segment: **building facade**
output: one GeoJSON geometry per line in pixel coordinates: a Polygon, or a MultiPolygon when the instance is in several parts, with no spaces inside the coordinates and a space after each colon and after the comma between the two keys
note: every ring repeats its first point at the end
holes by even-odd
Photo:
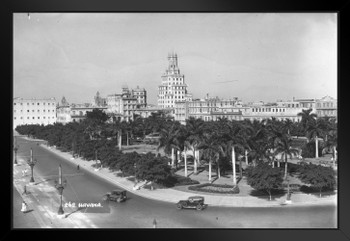
{"type": "Polygon", "coordinates": [[[164,111],[165,110],[157,106],[153,105],[148,105],[145,107],[136,109],[134,112],[134,114],[141,117],[142,118],[147,118],[153,114],[151,113],[164,112],[164,111]]]}
{"type": "Polygon", "coordinates": [[[175,120],[180,121],[183,125],[188,117],[200,118],[206,121],[215,121],[221,118],[226,118],[229,120],[242,120],[247,119],[252,121],[256,119],[260,121],[266,119],[274,118],[281,121],[289,119],[294,122],[298,122],[302,119],[298,114],[307,109],[312,109],[311,113],[315,113],[319,117],[327,116],[336,118],[337,112],[336,100],[328,96],[325,97],[319,100],[313,99],[302,99],[290,101],[279,101],[272,103],[265,103],[261,101],[257,102],[252,102],[247,105],[245,105],[237,98],[226,100],[218,98],[209,98],[208,96],[204,99],[195,99],[191,101],[186,101],[176,102],[175,107],[175,120]]]}
{"type": "Polygon", "coordinates": [[[337,99],[335,99],[329,96],[326,96],[322,98],[317,100],[316,101],[316,113],[318,117],[330,117],[337,118],[337,99]]]}
{"type": "Polygon", "coordinates": [[[180,72],[178,65],[178,58],[176,53],[169,53],[168,56],[168,67],[165,72],[161,77],[161,85],[158,86],[158,106],[163,109],[172,109],[175,107],[175,103],[178,102],[185,101],[186,97],[190,98],[187,92],[187,84],[185,83],[184,76],[180,72]]]}
{"type": "Polygon", "coordinates": [[[70,122],[80,122],[87,118],[86,117],[87,112],[91,112],[95,109],[104,111],[105,113],[107,109],[107,107],[100,107],[94,106],[88,103],[84,103],[86,104],[71,104],[69,108],[70,110],[70,122]]]}
{"type": "Polygon", "coordinates": [[[207,97],[203,99],[194,99],[187,101],[181,101],[175,103],[174,111],[175,115],[174,116],[176,120],[185,125],[186,119],[191,117],[203,119],[205,121],[215,121],[221,118],[226,118],[229,120],[242,120],[242,112],[246,109],[238,99],[239,98],[229,99],[219,99],[218,97],[212,98],[207,97]]]}
{"type": "Polygon", "coordinates": [[[99,106],[103,107],[106,106],[106,98],[102,98],[100,95],[99,91],[97,91],[96,95],[94,97],[93,105],[95,106],[99,106]]]}
{"type": "Polygon", "coordinates": [[[138,86],[137,87],[136,89],[132,89],[131,92],[132,96],[136,97],[137,101],[137,108],[145,108],[147,105],[147,93],[145,89],[138,86]]]}
{"type": "Polygon", "coordinates": [[[41,99],[32,99],[14,98],[13,103],[13,126],[14,130],[18,125],[34,124],[45,125],[52,124],[56,122],[56,102],[55,98],[41,99]]]}
{"type": "Polygon", "coordinates": [[[135,112],[140,109],[146,108],[147,104],[147,97],[146,90],[142,88],[137,87],[136,89],[129,90],[128,87],[124,86],[121,94],[111,94],[106,97],[106,105],[107,109],[106,112],[113,116],[114,120],[118,119],[122,121],[129,121],[134,119],[135,112]]]}

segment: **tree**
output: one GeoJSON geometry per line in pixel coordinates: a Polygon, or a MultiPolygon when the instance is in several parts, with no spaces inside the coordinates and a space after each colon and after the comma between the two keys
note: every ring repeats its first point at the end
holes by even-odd
{"type": "Polygon", "coordinates": [[[316,120],[317,116],[316,114],[312,113],[311,114],[312,110],[313,109],[309,109],[305,110],[303,108],[302,112],[301,112],[296,115],[301,117],[301,122],[300,120],[299,124],[303,132],[306,133],[306,131],[308,127],[310,122],[316,120]]]}
{"type": "Polygon", "coordinates": [[[332,150],[333,160],[333,165],[335,165],[335,161],[337,160],[337,131],[331,131],[328,136],[327,140],[326,140],[324,145],[324,149],[330,149],[332,150]]]}
{"type": "Polygon", "coordinates": [[[180,147],[176,144],[180,143],[176,140],[179,136],[179,130],[180,132],[179,125],[181,125],[177,122],[175,122],[169,127],[171,128],[163,128],[160,133],[159,146],[158,144],[157,150],[161,149],[162,147],[164,150],[165,154],[170,155],[171,153],[171,166],[174,167],[175,161],[174,151],[180,149],[180,147]]]}
{"type": "Polygon", "coordinates": [[[198,147],[202,141],[203,135],[203,129],[204,121],[201,119],[195,119],[194,117],[190,117],[190,118],[186,120],[186,129],[188,133],[188,135],[186,139],[186,143],[189,148],[193,151],[194,167],[194,174],[197,174],[197,167],[198,157],[196,156],[196,152],[198,148],[198,147]]]}
{"type": "Polygon", "coordinates": [[[319,157],[318,152],[318,138],[325,135],[327,127],[324,121],[317,119],[318,120],[314,120],[310,121],[308,126],[306,130],[307,132],[307,138],[310,140],[315,140],[315,157],[317,158],[319,157]]]}
{"type": "Polygon", "coordinates": [[[285,164],[284,179],[287,179],[287,170],[288,160],[288,156],[291,157],[294,155],[298,155],[299,153],[300,152],[296,149],[291,147],[291,145],[292,141],[290,137],[286,135],[283,135],[282,137],[278,139],[277,145],[276,148],[276,152],[277,154],[281,154],[285,161],[284,162],[285,164]]]}
{"type": "Polygon", "coordinates": [[[272,199],[272,190],[276,189],[280,189],[283,181],[282,174],[279,169],[275,168],[273,168],[269,165],[266,163],[259,163],[256,167],[251,166],[247,168],[247,183],[253,188],[260,191],[264,191],[268,193],[270,202],[272,199]]]}
{"type": "Polygon", "coordinates": [[[121,155],[120,155],[116,166],[117,168],[118,169],[122,171],[123,175],[129,176],[130,175],[135,175],[137,170],[135,169],[135,165],[136,163],[136,167],[139,168],[138,165],[137,165],[140,158],[140,156],[136,151],[129,153],[124,153],[121,155]]]}
{"type": "Polygon", "coordinates": [[[99,109],[93,109],[92,111],[88,111],[86,114],[86,119],[91,120],[93,120],[99,123],[103,123],[107,121],[109,118],[107,114],[103,111],[99,109]]]}
{"type": "Polygon", "coordinates": [[[139,160],[136,164],[136,175],[137,179],[145,180],[150,181],[157,183],[164,183],[170,176],[171,175],[170,168],[167,163],[168,163],[168,158],[164,157],[158,156],[150,152],[149,153],[141,155],[139,160]]]}
{"type": "Polygon", "coordinates": [[[322,190],[327,189],[333,190],[336,183],[334,170],[330,167],[325,167],[320,165],[308,164],[310,165],[305,165],[305,167],[300,170],[299,178],[304,182],[319,190],[319,197],[323,196],[322,195],[322,190]]]}
{"type": "Polygon", "coordinates": [[[204,136],[203,141],[199,147],[201,149],[203,149],[203,157],[208,160],[209,174],[209,181],[211,181],[212,177],[212,167],[213,159],[216,163],[220,156],[221,150],[219,142],[219,138],[218,134],[214,129],[213,132],[209,134],[210,133],[206,133],[204,136]]]}

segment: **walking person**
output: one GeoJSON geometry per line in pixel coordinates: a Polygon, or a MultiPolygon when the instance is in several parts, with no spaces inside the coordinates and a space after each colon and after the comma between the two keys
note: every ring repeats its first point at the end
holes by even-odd
{"type": "Polygon", "coordinates": [[[25,184],[24,186],[24,190],[22,194],[23,196],[23,194],[27,195],[27,189],[25,184]]]}
{"type": "Polygon", "coordinates": [[[21,210],[23,213],[27,212],[27,205],[25,201],[23,201],[22,204],[22,206],[21,210]]]}
{"type": "Polygon", "coordinates": [[[78,163],[77,168],[78,173],[80,169],[80,165],[78,163]]]}

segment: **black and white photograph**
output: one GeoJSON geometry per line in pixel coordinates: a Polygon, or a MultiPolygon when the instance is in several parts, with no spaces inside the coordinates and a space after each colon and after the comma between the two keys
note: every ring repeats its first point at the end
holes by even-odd
{"type": "Polygon", "coordinates": [[[276,229],[338,229],[338,12],[62,12],[14,12],[12,31],[13,46],[12,59],[12,161],[13,170],[12,229],[276,229]]]}

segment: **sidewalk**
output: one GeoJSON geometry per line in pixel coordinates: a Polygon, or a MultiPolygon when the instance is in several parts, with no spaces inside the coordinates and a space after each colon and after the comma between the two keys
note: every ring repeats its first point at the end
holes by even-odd
{"type": "Polygon", "coordinates": [[[37,224],[42,228],[78,228],[82,227],[91,228],[96,228],[96,227],[85,214],[64,206],[64,215],[59,215],[57,214],[60,203],[60,197],[57,190],[43,179],[35,175],[34,176],[35,183],[29,184],[30,175],[30,170],[24,177],[21,170],[30,169],[25,160],[18,158],[18,165],[15,165],[13,169],[13,182],[14,192],[17,190],[20,196],[14,200],[14,205],[20,205],[24,200],[27,204],[28,213],[18,213],[18,208],[13,208],[17,210],[15,218],[20,218],[19,215],[33,216],[38,223],[28,223],[24,226],[22,226],[19,221],[16,227],[16,221],[13,228],[37,228],[37,224]],[[24,193],[24,186],[26,186],[27,194],[24,193]],[[74,212],[74,218],[69,216],[74,212]]]}
{"type": "MultiPolygon", "coordinates": [[[[286,199],[286,195],[283,196],[270,201],[264,198],[245,195],[247,196],[239,195],[234,196],[224,195],[216,195],[200,193],[201,194],[176,190],[171,188],[150,190],[141,188],[137,190],[134,189],[134,182],[129,180],[125,177],[117,176],[118,172],[112,172],[106,168],[102,168],[97,171],[92,165],[96,162],[92,161],[88,161],[77,158],[73,159],[71,154],[59,151],[55,148],[41,144],[42,147],[62,157],[68,161],[80,166],[81,168],[94,174],[114,184],[119,186],[132,193],[150,199],[164,201],[176,204],[179,200],[186,199],[190,196],[197,195],[205,196],[205,203],[209,206],[243,207],[274,207],[281,206],[286,199]]],[[[309,194],[297,193],[292,195],[292,203],[287,206],[304,205],[337,205],[337,195],[327,196],[320,198],[317,196],[309,194]]],[[[195,179],[204,177],[199,174],[195,178],[192,174],[191,178],[195,179]]],[[[138,186],[140,186],[144,183],[139,183],[138,186]]],[[[207,174],[201,174],[205,176],[207,174]]]]}

